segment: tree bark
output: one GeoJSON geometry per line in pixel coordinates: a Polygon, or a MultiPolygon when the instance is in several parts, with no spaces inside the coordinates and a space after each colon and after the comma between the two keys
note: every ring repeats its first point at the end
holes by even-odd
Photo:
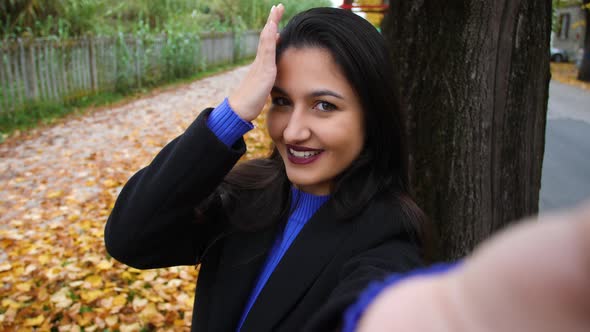
{"type": "Polygon", "coordinates": [[[505,225],[517,219],[537,213],[544,146],[549,79],[549,51],[551,20],[551,0],[398,0],[392,2],[382,28],[392,50],[393,60],[401,87],[401,94],[408,111],[411,179],[418,203],[434,221],[442,241],[442,257],[447,260],[458,258],[468,253],[480,242],[505,225]]]}
{"type": "Polygon", "coordinates": [[[580,68],[578,74],[578,79],[582,81],[590,82],[590,7],[585,7],[590,4],[590,0],[584,0],[583,2],[585,10],[584,9],[585,15],[585,28],[584,47],[583,56],[580,68]]]}

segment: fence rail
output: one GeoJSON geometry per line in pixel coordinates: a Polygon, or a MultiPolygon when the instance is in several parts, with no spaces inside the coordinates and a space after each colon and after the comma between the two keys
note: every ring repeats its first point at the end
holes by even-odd
{"type": "Polygon", "coordinates": [[[198,35],[159,36],[141,37],[99,37],[79,39],[55,40],[44,38],[0,42],[0,113],[15,111],[27,103],[34,101],[58,101],[98,91],[122,89],[153,83],[176,77],[185,77],[216,65],[232,63],[255,55],[258,41],[259,32],[251,31],[238,34],[232,33],[206,33],[198,35]]]}

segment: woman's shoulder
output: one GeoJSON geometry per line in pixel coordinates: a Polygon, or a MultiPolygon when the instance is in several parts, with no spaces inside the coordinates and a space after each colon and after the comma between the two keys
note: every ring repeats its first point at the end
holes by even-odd
{"type": "Polygon", "coordinates": [[[376,221],[381,220],[386,220],[399,221],[408,219],[412,217],[408,210],[412,208],[404,199],[402,196],[391,194],[382,194],[369,201],[366,207],[359,216],[376,221]]]}
{"type": "Polygon", "coordinates": [[[374,234],[375,236],[409,240],[413,242],[419,239],[428,222],[426,216],[411,198],[393,194],[391,195],[382,195],[370,201],[364,210],[355,218],[357,232],[374,234]]]}

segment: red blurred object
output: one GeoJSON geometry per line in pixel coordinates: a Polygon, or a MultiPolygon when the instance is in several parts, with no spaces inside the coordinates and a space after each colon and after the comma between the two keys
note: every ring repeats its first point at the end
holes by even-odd
{"type": "Polygon", "coordinates": [[[389,4],[375,5],[363,5],[351,4],[343,3],[340,7],[340,8],[349,10],[358,9],[358,11],[367,12],[384,12],[389,8],[389,4]]]}

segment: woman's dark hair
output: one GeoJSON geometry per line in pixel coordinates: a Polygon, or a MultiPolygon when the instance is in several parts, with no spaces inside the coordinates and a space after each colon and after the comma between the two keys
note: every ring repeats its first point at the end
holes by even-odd
{"type": "MultiPolygon", "coordinates": [[[[349,11],[332,8],[314,8],[298,14],[292,18],[281,32],[276,52],[278,61],[286,49],[293,48],[320,48],[328,51],[357,94],[363,109],[365,129],[365,146],[357,159],[336,179],[332,197],[344,219],[357,215],[375,198],[391,198],[393,204],[399,205],[407,217],[406,226],[424,248],[430,246],[430,235],[425,216],[411,198],[408,174],[408,156],[405,133],[405,119],[399,96],[399,86],[394,79],[392,61],[382,35],[366,20],[349,11]]],[[[231,211],[233,223],[243,228],[257,228],[267,226],[288,218],[290,206],[290,186],[282,160],[275,148],[269,157],[241,163],[228,174],[219,190],[222,204],[231,211]],[[248,195],[253,191],[257,191],[256,195],[248,195]]]]}

